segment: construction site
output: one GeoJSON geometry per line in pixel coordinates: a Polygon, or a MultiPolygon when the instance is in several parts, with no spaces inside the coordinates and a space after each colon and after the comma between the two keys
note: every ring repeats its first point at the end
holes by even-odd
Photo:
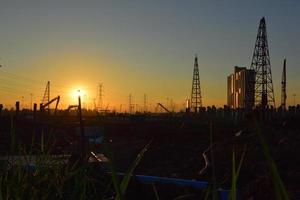
{"type": "MultiPolygon", "coordinates": [[[[286,72],[288,68],[285,58],[283,62],[281,89],[281,103],[275,102],[265,18],[260,20],[252,61],[249,68],[234,66],[234,73],[224,77],[224,83],[227,83],[227,105],[218,108],[214,106],[204,107],[201,89],[200,79],[202,75],[198,65],[198,55],[195,56],[192,76],[191,96],[186,98],[185,107],[176,112],[174,104],[169,99],[169,105],[158,101],[150,108],[146,93],[140,110],[133,102],[131,93],[128,97],[128,105],[120,105],[120,109],[112,109],[107,106],[103,105],[102,84],[98,86],[97,96],[94,100],[94,105],[89,108],[82,106],[82,96],[78,93],[78,103],[68,106],[64,109],[60,108],[60,95],[52,96],[50,81],[47,82],[42,101],[38,103],[31,102],[29,107],[25,109],[20,106],[20,101],[16,101],[13,109],[6,109],[0,104],[0,150],[2,163],[5,157],[12,153],[21,157],[25,155],[36,155],[47,146],[51,155],[64,155],[67,159],[94,160],[89,163],[95,167],[101,176],[110,177],[111,169],[109,165],[111,160],[120,179],[146,145],[146,149],[139,163],[132,173],[132,177],[125,195],[126,199],[157,199],[157,195],[162,199],[204,199],[208,190],[216,192],[219,199],[230,199],[228,194],[232,191],[233,173],[233,159],[236,167],[241,163],[236,181],[237,195],[236,199],[278,199],[278,195],[288,195],[288,199],[300,199],[299,181],[300,177],[300,131],[299,127],[300,117],[300,105],[287,106],[287,79],[286,72]],[[286,190],[280,194],[276,193],[276,185],[273,181],[275,170],[286,190]],[[113,157],[106,152],[105,146],[109,146],[113,157]]],[[[105,193],[103,187],[98,185],[102,197],[115,196],[116,192],[109,190],[105,193]]],[[[211,198],[215,195],[208,193],[211,198]]],[[[36,162],[29,163],[34,166],[36,162]]]]}

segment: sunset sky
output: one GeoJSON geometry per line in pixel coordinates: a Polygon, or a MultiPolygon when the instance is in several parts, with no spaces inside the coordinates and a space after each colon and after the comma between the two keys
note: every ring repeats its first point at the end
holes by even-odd
{"type": "Polygon", "coordinates": [[[13,106],[17,100],[24,104],[30,105],[30,94],[32,93],[34,102],[40,103],[48,80],[51,81],[51,96],[62,95],[62,107],[75,103],[76,99],[72,93],[78,89],[85,90],[84,102],[86,106],[92,106],[93,99],[97,97],[97,84],[103,82],[103,93],[104,105],[118,109],[121,104],[125,110],[128,106],[128,95],[132,94],[134,104],[143,104],[143,95],[147,93],[148,101],[153,105],[159,102],[165,104],[172,99],[178,107],[182,107],[186,99],[190,98],[192,79],[194,56],[198,55],[203,102],[205,106],[212,105],[222,106],[226,104],[227,76],[233,72],[234,65],[249,67],[251,62],[258,27],[260,18],[264,16],[266,20],[276,101],[276,105],[280,105],[280,86],[283,58],[287,58],[287,80],[288,104],[293,104],[293,93],[300,101],[300,0],[279,0],[265,1],[261,0],[243,1],[158,0],[148,1],[128,0],[118,1],[77,1],[53,0],[49,1],[33,0],[20,1],[14,0],[0,0],[0,70],[0,103],[7,107],[13,106]]]}

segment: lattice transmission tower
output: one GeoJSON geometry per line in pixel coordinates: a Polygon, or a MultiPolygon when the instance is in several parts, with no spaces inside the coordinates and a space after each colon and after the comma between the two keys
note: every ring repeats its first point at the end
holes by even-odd
{"type": "Polygon", "coordinates": [[[97,110],[100,111],[103,109],[103,85],[104,84],[100,83],[98,85],[98,93],[97,102],[98,100],[97,105],[97,110]]]}
{"type": "Polygon", "coordinates": [[[129,100],[128,110],[129,114],[132,114],[133,112],[133,108],[134,106],[132,102],[132,96],[130,93],[128,99],[129,97],[128,101],[129,100]]]}
{"type": "Polygon", "coordinates": [[[286,90],[286,59],[284,59],[283,70],[282,75],[281,90],[281,105],[282,109],[286,109],[286,101],[287,97],[286,90]]]}
{"type": "Polygon", "coordinates": [[[200,84],[200,78],[199,74],[198,59],[196,54],[194,63],[193,78],[192,84],[191,101],[191,108],[196,114],[202,106],[202,100],[200,84]]]}
{"type": "Polygon", "coordinates": [[[255,94],[254,100],[255,105],[260,106],[263,110],[268,106],[275,106],[275,102],[273,86],[271,68],[269,52],[267,37],[266,24],[264,16],[260,21],[257,35],[256,40],[253,56],[250,68],[255,71],[255,87],[254,96],[255,94]]]}
{"type": "MultiPolygon", "coordinates": [[[[41,103],[44,104],[48,103],[50,100],[50,81],[48,81],[46,85],[46,87],[43,98],[41,103]]],[[[47,107],[47,108],[49,112],[49,104],[47,107]]]]}
{"type": "Polygon", "coordinates": [[[147,96],[148,95],[144,94],[143,102],[144,106],[144,112],[145,114],[148,110],[148,101],[147,96]]]}

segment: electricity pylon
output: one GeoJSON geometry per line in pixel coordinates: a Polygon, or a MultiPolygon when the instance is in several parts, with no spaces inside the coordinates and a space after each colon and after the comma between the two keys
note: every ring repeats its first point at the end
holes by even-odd
{"type": "Polygon", "coordinates": [[[282,75],[281,90],[281,105],[282,109],[284,109],[285,111],[286,107],[286,101],[287,97],[286,90],[286,59],[284,59],[283,70],[282,75]]]}
{"type": "Polygon", "coordinates": [[[194,63],[193,78],[192,86],[191,99],[191,109],[196,113],[198,112],[200,107],[202,107],[202,100],[200,84],[200,78],[199,74],[198,59],[196,54],[194,63]]]}
{"type": "Polygon", "coordinates": [[[275,106],[275,102],[273,86],[271,68],[269,52],[267,37],[266,26],[265,18],[263,17],[260,22],[257,35],[256,40],[253,56],[250,68],[255,71],[255,88],[254,95],[255,93],[254,103],[264,109],[268,106],[275,106]]]}

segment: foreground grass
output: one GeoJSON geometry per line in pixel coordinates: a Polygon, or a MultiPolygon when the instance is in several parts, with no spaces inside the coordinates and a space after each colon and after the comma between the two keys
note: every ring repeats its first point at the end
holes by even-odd
{"type": "MultiPolygon", "coordinates": [[[[125,199],[128,186],[134,171],[144,156],[151,142],[144,146],[135,159],[129,167],[122,179],[118,176],[112,153],[107,142],[104,142],[105,153],[109,159],[108,165],[109,173],[99,170],[101,163],[94,165],[90,165],[78,156],[74,155],[66,163],[62,163],[60,159],[52,157],[49,152],[50,140],[46,140],[43,133],[39,142],[41,149],[35,151],[37,156],[35,160],[35,167],[32,167],[31,162],[27,155],[31,153],[31,148],[28,152],[23,145],[18,142],[16,135],[16,130],[13,126],[11,130],[11,154],[24,156],[26,162],[18,160],[16,163],[10,163],[9,159],[0,163],[0,200],[9,199],[115,199],[120,200],[125,199]]],[[[256,132],[263,149],[263,153],[267,162],[274,187],[276,199],[281,200],[285,200],[289,198],[274,161],[272,160],[267,142],[261,132],[261,129],[257,122],[256,127],[256,132]]],[[[218,165],[214,162],[213,139],[213,122],[210,125],[210,139],[212,170],[211,186],[207,189],[203,199],[220,199],[218,192],[218,184],[216,179],[215,170],[218,165]]],[[[237,193],[238,189],[238,180],[243,161],[245,157],[246,146],[238,163],[235,151],[232,152],[232,181],[230,193],[228,199],[234,200],[238,199],[237,193]]],[[[159,194],[155,186],[152,185],[155,198],[160,199],[159,194]]],[[[183,199],[192,196],[192,194],[178,196],[176,199],[183,199]]],[[[35,143],[35,138],[31,140],[35,143]]]]}

